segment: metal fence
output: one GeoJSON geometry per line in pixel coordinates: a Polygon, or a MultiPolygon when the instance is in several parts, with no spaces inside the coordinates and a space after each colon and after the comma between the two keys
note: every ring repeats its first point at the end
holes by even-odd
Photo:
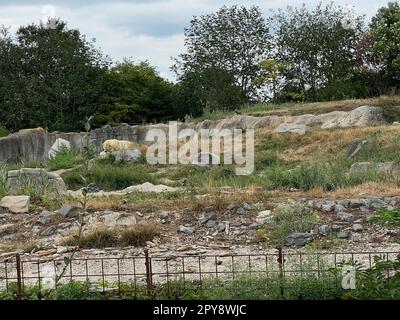
{"type": "MultiPolygon", "coordinates": [[[[291,278],[311,277],[318,279],[324,276],[343,263],[355,263],[364,268],[369,268],[373,266],[377,256],[386,261],[394,261],[400,253],[396,252],[342,252],[320,253],[305,253],[285,252],[279,248],[276,252],[267,254],[225,255],[173,256],[150,256],[146,249],[143,256],[121,257],[91,258],[75,258],[68,262],[64,259],[50,260],[45,258],[34,260],[26,260],[17,255],[4,260],[0,264],[0,290],[16,290],[17,298],[21,298],[27,288],[34,286],[44,287],[58,277],[57,284],[64,284],[74,280],[97,284],[97,290],[103,293],[112,290],[120,293],[122,285],[129,284],[134,293],[144,288],[149,292],[163,285],[167,288],[167,294],[170,294],[170,283],[193,284],[200,287],[208,281],[218,279],[220,283],[227,283],[245,277],[250,281],[262,277],[269,279],[277,279],[283,291],[291,278]]],[[[252,284],[256,285],[257,281],[252,284]]]]}

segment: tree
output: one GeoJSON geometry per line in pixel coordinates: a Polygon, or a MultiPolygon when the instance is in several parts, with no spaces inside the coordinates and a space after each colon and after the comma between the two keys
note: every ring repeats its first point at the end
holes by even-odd
{"type": "Polygon", "coordinates": [[[294,87],[298,87],[301,93],[312,96],[316,90],[336,81],[348,79],[352,74],[354,67],[354,51],[359,37],[363,28],[363,17],[359,16],[350,17],[347,9],[329,4],[324,7],[320,3],[312,12],[304,5],[300,8],[288,7],[286,11],[279,10],[274,14],[273,21],[276,32],[276,60],[286,64],[285,78],[294,87]]]}
{"type": "Polygon", "coordinates": [[[107,86],[100,102],[100,107],[94,119],[94,124],[99,125],[108,123],[115,124],[123,122],[132,124],[145,122],[151,122],[168,120],[174,117],[173,109],[174,97],[174,86],[170,83],[159,76],[155,68],[147,62],[141,62],[136,64],[130,60],[125,60],[111,68],[107,74],[106,80],[107,86]]]}
{"type": "Polygon", "coordinates": [[[396,2],[389,2],[387,7],[380,8],[376,16],[373,17],[370,27],[373,40],[373,52],[377,55],[383,71],[386,76],[387,84],[393,86],[399,86],[400,82],[400,5],[396,2]]]}
{"type": "MultiPolygon", "coordinates": [[[[180,55],[173,67],[180,79],[184,78],[188,79],[192,78],[189,74],[197,74],[203,79],[213,83],[219,83],[218,91],[222,88],[221,95],[226,95],[227,91],[234,92],[235,96],[243,97],[248,100],[255,94],[256,89],[252,82],[260,73],[260,63],[268,55],[270,48],[270,38],[267,25],[259,8],[254,6],[250,8],[233,6],[229,7],[224,6],[215,13],[193,18],[189,28],[185,29],[185,40],[186,52],[180,55]]],[[[220,107],[215,105],[225,98],[215,96],[216,92],[211,92],[208,84],[201,80],[200,85],[203,103],[213,108],[220,107]]],[[[241,98],[239,103],[244,102],[241,98]]]]}
{"type": "Polygon", "coordinates": [[[95,47],[92,42],[88,42],[76,29],[67,29],[66,22],[56,21],[50,25],[38,25],[32,24],[18,29],[15,39],[5,38],[11,54],[0,57],[1,65],[11,70],[6,74],[8,87],[0,89],[4,107],[7,127],[12,130],[29,127],[43,126],[51,130],[79,130],[83,128],[85,118],[93,114],[97,107],[97,102],[102,90],[104,75],[109,63],[95,47]]]}

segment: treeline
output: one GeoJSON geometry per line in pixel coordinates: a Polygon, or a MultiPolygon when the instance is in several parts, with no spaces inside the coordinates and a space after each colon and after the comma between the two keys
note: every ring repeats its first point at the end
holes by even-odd
{"type": "Polygon", "coordinates": [[[156,69],[147,62],[136,63],[127,59],[115,64],[96,47],[94,40],[89,41],[77,30],[68,28],[66,22],[51,20],[46,24],[22,26],[12,35],[4,26],[0,31],[0,131],[14,131],[24,128],[42,126],[49,130],[72,131],[93,128],[107,124],[156,122],[195,116],[218,109],[235,109],[241,104],[262,101],[285,102],[320,101],[369,97],[396,92],[400,84],[400,5],[396,2],[391,2],[379,10],[368,24],[365,18],[333,4],[321,5],[311,10],[305,6],[276,11],[267,19],[258,7],[223,7],[214,13],[193,18],[185,32],[185,52],[175,59],[172,68],[177,77],[177,83],[172,83],[160,77],[156,69]]]}

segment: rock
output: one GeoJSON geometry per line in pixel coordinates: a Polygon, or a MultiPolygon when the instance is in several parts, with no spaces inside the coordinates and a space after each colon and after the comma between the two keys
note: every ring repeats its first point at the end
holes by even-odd
{"type": "Polygon", "coordinates": [[[331,229],[332,228],[328,225],[322,225],[318,227],[318,233],[324,236],[327,236],[329,233],[331,229]]]}
{"type": "Polygon", "coordinates": [[[323,129],[335,128],[339,127],[343,128],[348,127],[364,127],[372,125],[385,123],[383,115],[383,111],[381,107],[367,106],[361,106],[349,112],[333,112],[329,114],[330,118],[327,118],[323,123],[321,127],[323,129]]]}
{"type": "Polygon", "coordinates": [[[356,139],[356,140],[352,142],[349,146],[347,151],[347,155],[348,159],[351,159],[355,157],[368,143],[368,142],[369,141],[365,140],[356,139]]]}
{"type": "Polygon", "coordinates": [[[256,222],[259,224],[268,224],[273,222],[274,220],[274,216],[271,210],[267,210],[259,212],[256,218],[256,222]]]}
{"type": "Polygon", "coordinates": [[[242,208],[246,210],[247,211],[248,211],[252,210],[252,206],[246,202],[244,204],[243,202],[242,208]]]}
{"type": "Polygon", "coordinates": [[[300,247],[304,246],[309,243],[313,240],[313,235],[310,233],[304,233],[294,232],[287,237],[285,242],[286,246],[295,246],[300,247]]]}
{"type": "Polygon", "coordinates": [[[57,214],[53,212],[44,211],[40,214],[40,218],[36,220],[35,225],[45,225],[51,222],[53,217],[57,216],[57,214]]]}
{"type": "Polygon", "coordinates": [[[395,162],[384,162],[380,163],[364,162],[357,162],[351,165],[350,172],[364,171],[369,170],[376,170],[378,173],[390,175],[396,175],[400,174],[400,165],[399,165],[395,162]]]}
{"type": "Polygon", "coordinates": [[[226,227],[226,223],[219,223],[217,227],[218,232],[221,233],[225,231],[226,227]]]}
{"type": "Polygon", "coordinates": [[[228,211],[234,210],[236,207],[236,205],[234,204],[230,204],[227,208],[228,211]]]}
{"type": "Polygon", "coordinates": [[[21,196],[6,196],[1,199],[0,203],[0,207],[7,208],[10,212],[15,213],[29,213],[30,196],[27,196],[23,195],[21,196]]]}
{"type": "Polygon", "coordinates": [[[286,123],[282,123],[276,128],[274,130],[275,133],[294,133],[302,135],[306,134],[307,128],[305,125],[300,124],[286,123]]]}
{"type": "Polygon", "coordinates": [[[203,214],[203,218],[199,221],[203,224],[206,224],[209,220],[217,218],[216,217],[216,212],[206,212],[204,213],[203,214]]]}
{"type": "Polygon", "coordinates": [[[40,232],[40,236],[46,237],[54,235],[56,233],[56,229],[52,226],[50,227],[49,227],[45,229],[40,232]]]}
{"type": "Polygon", "coordinates": [[[363,227],[362,224],[356,223],[352,225],[352,229],[354,232],[358,232],[363,231],[363,227]]]}
{"type": "Polygon", "coordinates": [[[169,212],[167,211],[163,211],[158,214],[159,218],[163,220],[167,220],[169,217],[169,212]]]}
{"type": "Polygon", "coordinates": [[[214,220],[208,220],[206,224],[204,225],[208,228],[211,228],[215,227],[216,223],[216,221],[214,220]]]}
{"type": "Polygon", "coordinates": [[[331,201],[327,200],[327,201],[322,202],[321,206],[321,210],[325,212],[331,212],[335,209],[336,203],[335,205],[335,201],[331,201]]]}
{"type": "Polygon", "coordinates": [[[71,143],[67,140],[60,138],[58,138],[54,143],[48,152],[48,157],[51,158],[55,156],[61,149],[65,149],[70,150],[71,148],[71,143]]]}
{"type": "Polygon", "coordinates": [[[185,233],[186,234],[190,234],[194,233],[194,229],[193,228],[181,225],[179,228],[179,232],[185,233]]]}
{"type": "Polygon", "coordinates": [[[261,226],[261,224],[257,223],[252,223],[249,227],[250,229],[255,230],[259,229],[261,226]]]}
{"type": "Polygon", "coordinates": [[[163,193],[176,192],[182,190],[179,188],[175,188],[163,185],[154,185],[151,183],[147,182],[140,185],[133,186],[129,187],[124,190],[127,194],[134,192],[144,192],[163,193]]]}
{"type": "Polygon", "coordinates": [[[91,183],[86,187],[87,193],[96,193],[101,191],[101,189],[95,184],[93,183],[91,183]]]}
{"type": "Polygon", "coordinates": [[[118,212],[106,211],[104,217],[103,215],[105,225],[112,228],[119,227],[128,227],[136,224],[137,222],[135,214],[133,213],[118,212]]]}
{"type": "Polygon", "coordinates": [[[343,221],[348,221],[352,220],[353,216],[353,214],[345,212],[346,211],[341,211],[337,213],[337,216],[343,221]]]}
{"type": "Polygon", "coordinates": [[[331,226],[332,231],[336,232],[340,231],[341,228],[340,225],[334,224],[331,226]]]}
{"type": "Polygon", "coordinates": [[[343,231],[339,231],[337,234],[337,237],[340,239],[349,239],[350,237],[350,233],[351,235],[350,231],[345,230],[341,230],[343,231]]]}
{"type": "Polygon", "coordinates": [[[142,153],[138,150],[136,149],[132,149],[134,150],[121,150],[115,151],[111,153],[115,160],[115,162],[125,162],[129,164],[133,164],[138,162],[140,161],[142,157],[142,153]]]}
{"type": "Polygon", "coordinates": [[[67,190],[66,186],[62,178],[57,174],[52,172],[48,172],[44,169],[40,168],[21,168],[23,169],[17,170],[8,171],[7,178],[7,182],[11,190],[17,190],[24,186],[28,182],[33,185],[37,184],[39,187],[46,188],[49,192],[51,187],[61,194],[65,193],[67,190]]]}
{"type": "Polygon", "coordinates": [[[244,208],[240,207],[236,210],[236,213],[240,215],[244,215],[246,212],[246,210],[244,208]]]}
{"type": "Polygon", "coordinates": [[[73,206],[68,204],[64,204],[58,211],[57,209],[57,213],[66,218],[77,218],[83,213],[83,209],[79,207],[73,206]]]}
{"type": "Polygon", "coordinates": [[[0,225],[0,234],[3,235],[7,233],[11,233],[15,231],[15,225],[13,224],[3,224],[5,225],[0,225]]]}
{"type": "Polygon", "coordinates": [[[58,225],[58,229],[63,229],[61,230],[69,228],[73,225],[71,224],[73,223],[67,222],[63,223],[59,223],[58,225]]]}

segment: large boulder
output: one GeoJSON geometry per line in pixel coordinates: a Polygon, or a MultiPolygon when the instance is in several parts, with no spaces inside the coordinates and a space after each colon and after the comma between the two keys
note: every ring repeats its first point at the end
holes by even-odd
{"type": "Polygon", "coordinates": [[[380,173],[390,175],[395,175],[400,174],[400,165],[395,162],[384,162],[380,163],[364,162],[357,162],[352,165],[350,169],[350,172],[364,171],[369,170],[375,170],[380,173]]]}
{"type": "Polygon", "coordinates": [[[27,213],[29,212],[29,208],[30,198],[31,197],[23,195],[21,196],[7,196],[2,198],[0,202],[0,207],[5,208],[11,212],[14,213],[27,213]]]}
{"type": "Polygon", "coordinates": [[[320,128],[325,129],[340,127],[344,128],[347,127],[364,127],[372,125],[380,124],[385,123],[383,115],[383,111],[381,107],[367,106],[361,106],[349,112],[338,113],[334,116],[324,122],[320,128]]]}
{"type": "Polygon", "coordinates": [[[108,227],[113,228],[124,227],[128,227],[136,224],[137,221],[134,213],[118,212],[106,211],[104,217],[103,215],[104,220],[104,224],[108,227]]]}
{"type": "Polygon", "coordinates": [[[49,158],[51,158],[55,156],[62,148],[71,149],[71,143],[67,140],[60,138],[58,138],[55,142],[50,149],[48,153],[49,158]]]}
{"type": "Polygon", "coordinates": [[[21,187],[27,184],[33,185],[37,184],[44,188],[49,189],[54,189],[60,193],[65,193],[67,190],[66,186],[62,178],[56,173],[48,172],[44,169],[40,168],[23,168],[19,170],[8,171],[7,179],[8,184],[11,190],[17,190],[21,187]]]}
{"type": "Polygon", "coordinates": [[[302,247],[309,243],[313,240],[313,234],[309,233],[306,233],[294,232],[287,237],[285,242],[286,246],[291,246],[302,247]]]}
{"type": "Polygon", "coordinates": [[[276,133],[294,133],[298,134],[303,135],[306,133],[307,129],[306,125],[301,124],[289,123],[282,123],[273,131],[276,133]]]}

